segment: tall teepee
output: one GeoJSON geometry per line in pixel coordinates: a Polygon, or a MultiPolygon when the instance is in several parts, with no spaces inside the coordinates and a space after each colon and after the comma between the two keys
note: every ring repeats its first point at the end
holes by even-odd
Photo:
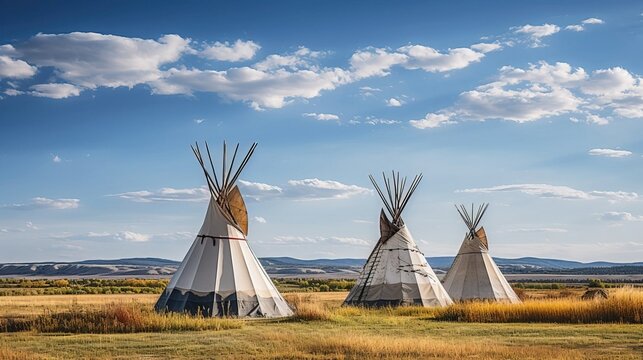
{"type": "Polygon", "coordinates": [[[465,300],[480,299],[500,301],[519,304],[520,300],[507,281],[490,255],[486,234],[483,227],[477,228],[489,204],[480,205],[474,215],[474,205],[469,213],[463,204],[456,208],[467,227],[468,231],[457,255],[450,269],[444,279],[444,286],[453,300],[465,300]]]}
{"type": "Polygon", "coordinates": [[[204,222],[190,249],[155,306],[157,311],[183,312],[208,316],[263,317],[282,317],[292,315],[292,311],[275,287],[249,246],[246,237],[248,230],[248,219],[245,204],[239,190],[235,183],[254,151],[257,144],[253,144],[235,171],[234,164],[239,144],[235,149],[229,167],[226,166],[226,146],[224,142],[221,178],[217,176],[207,143],[206,148],[212,176],[208,170],[198,145],[192,149],[204,173],[211,196],[204,222]]]}
{"type": "Polygon", "coordinates": [[[375,188],[380,196],[391,219],[390,221],[382,208],[380,215],[380,230],[381,236],[363,268],[357,283],[351,290],[343,304],[349,305],[359,305],[376,307],[404,305],[443,306],[453,303],[432,269],[429,265],[424,255],[419,249],[401,217],[402,212],[422,178],[421,174],[415,177],[408,188],[406,188],[406,178],[400,179],[399,173],[393,172],[392,178],[387,178],[383,173],[386,196],[371,175],[370,178],[375,188]]]}

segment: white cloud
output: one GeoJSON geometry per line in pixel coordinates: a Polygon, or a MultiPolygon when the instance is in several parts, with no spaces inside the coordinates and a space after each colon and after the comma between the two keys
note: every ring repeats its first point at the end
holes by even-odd
{"type": "MultiPolygon", "coordinates": [[[[5,94],[13,96],[23,94],[60,99],[77,96],[83,91],[103,87],[133,87],[137,85],[149,86],[153,94],[172,95],[191,95],[201,92],[215,93],[227,100],[247,102],[254,109],[280,108],[297,99],[310,99],[340,86],[373,76],[386,76],[395,65],[408,69],[422,69],[429,72],[445,72],[463,68],[482,59],[486,53],[500,49],[501,44],[485,43],[476,44],[468,48],[453,48],[442,52],[424,45],[407,45],[396,50],[369,48],[355,52],[350,59],[348,68],[319,66],[316,61],[327,53],[302,47],[290,54],[272,54],[252,65],[217,70],[186,66],[185,62],[179,62],[186,53],[217,60],[236,61],[252,59],[260,47],[255,42],[239,40],[231,44],[218,42],[196,51],[191,45],[191,40],[177,35],[165,35],[156,40],[135,38],[87,32],[73,32],[66,34],[38,34],[20,44],[0,46],[0,55],[10,67],[22,67],[22,71],[6,70],[14,76],[27,76],[39,68],[51,68],[54,74],[51,84],[34,85],[30,91],[4,89],[5,94]]],[[[373,89],[362,93],[372,95],[373,89]]]]}
{"type": "Polygon", "coordinates": [[[581,24],[577,24],[571,25],[566,26],[565,29],[568,30],[577,32],[581,32],[585,30],[585,25],[592,25],[603,24],[604,22],[603,20],[596,18],[589,18],[584,20],[583,20],[581,24]]]}
{"type": "Polygon", "coordinates": [[[210,197],[209,191],[206,187],[178,189],[168,187],[155,191],[147,191],[147,190],[128,192],[110,195],[107,195],[138,202],[169,201],[183,201],[192,202],[207,201],[210,197]]]}
{"type": "Polygon", "coordinates": [[[36,73],[37,69],[36,67],[30,65],[26,62],[22,60],[15,60],[8,56],[0,55],[0,79],[4,78],[8,78],[21,79],[32,77],[36,73]]]}
{"type": "Polygon", "coordinates": [[[391,98],[387,100],[386,101],[387,106],[392,107],[401,107],[403,104],[403,102],[395,98],[391,98]]]}
{"type": "Polygon", "coordinates": [[[267,242],[270,243],[284,245],[309,244],[332,245],[366,246],[370,246],[369,242],[360,238],[329,236],[331,237],[317,236],[313,237],[309,236],[292,236],[288,235],[286,236],[278,236],[274,237],[272,242],[267,242]]]}
{"type": "Polygon", "coordinates": [[[577,32],[581,32],[584,31],[584,27],[581,25],[569,25],[564,28],[567,30],[573,31],[577,32]]]}
{"type": "Polygon", "coordinates": [[[610,201],[624,201],[635,200],[638,198],[638,194],[634,192],[614,191],[585,191],[579,190],[566,186],[560,186],[544,184],[514,184],[510,185],[503,185],[484,188],[477,188],[458,190],[455,192],[466,193],[484,193],[507,192],[519,192],[544,198],[553,198],[579,200],[606,199],[610,201]]]}
{"type": "Polygon", "coordinates": [[[408,69],[421,69],[428,72],[445,72],[464,68],[468,66],[472,63],[479,62],[485,56],[483,52],[478,52],[468,48],[461,48],[449,49],[447,53],[442,53],[430,47],[419,45],[408,45],[397,50],[407,55],[406,61],[403,66],[408,69]]]}
{"type": "Polygon", "coordinates": [[[239,188],[243,195],[255,200],[259,201],[263,199],[281,196],[284,190],[281,187],[263,183],[257,182],[252,182],[243,180],[239,180],[239,188]]]}
{"type": "Polygon", "coordinates": [[[29,88],[33,90],[28,93],[37,97],[42,97],[54,99],[62,99],[75,96],[79,96],[81,89],[75,86],[70,84],[58,83],[50,83],[48,84],[42,84],[34,85],[29,88]]]}
{"type": "Polygon", "coordinates": [[[216,42],[210,46],[206,46],[203,50],[199,52],[199,56],[212,60],[227,61],[232,62],[248,60],[252,59],[256,53],[261,47],[256,43],[252,41],[245,41],[238,39],[232,44],[225,42],[224,43],[216,42]]]}
{"type": "Polygon", "coordinates": [[[256,110],[267,108],[281,108],[295,98],[309,99],[319,96],[322,91],[334,89],[338,86],[350,82],[350,73],[340,68],[306,69],[292,71],[283,69],[267,72],[248,67],[232,68],[223,71],[190,69],[181,67],[168,69],[161,79],[150,82],[154,94],[181,94],[190,95],[196,92],[211,92],[216,93],[227,99],[247,102],[256,110]]]}
{"type": "Polygon", "coordinates": [[[566,233],[569,231],[568,230],[561,228],[539,227],[537,228],[521,228],[509,229],[505,231],[508,232],[530,233],[534,233],[545,232],[548,233],[566,233]]]}
{"type": "Polygon", "coordinates": [[[397,120],[379,118],[371,116],[367,116],[365,120],[364,121],[365,124],[372,125],[391,125],[398,124],[401,122],[397,120]]]}
{"type": "Polygon", "coordinates": [[[22,210],[41,209],[55,209],[57,210],[74,209],[79,207],[80,201],[79,199],[68,199],[64,198],[58,199],[51,199],[43,197],[35,197],[28,203],[18,204],[2,205],[2,207],[22,210]]]}
{"type": "Polygon", "coordinates": [[[560,31],[560,28],[556,25],[552,24],[534,25],[527,24],[527,25],[522,26],[514,29],[514,32],[518,34],[524,34],[530,37],[533,47],[538,47],[542,46],[542,38],[550,36],[560,31]]]}
{"type": "Polygon", "coordinates": [[[152,237],[152,235],[140,233],[129,231],[123,231],[116,234],[116,239],[134,242],[144,242],[149,241],[152,237]]]}
{"type": "Polygon", "coordinates": [[[35,225],[30,221],[27,221],[25,225],[26,227],[27,228],[33,230],[39,230],[39,227],[35,225]]]}
{"type": "Polygon", "coordinates": [[[403,54],[392,52],[388,52],[387,49],[379,48],[370,48],[368,49],[356,52],[350,57],[350,62],[352,73],[355,78],[360,79],[376,76],[386,76],[390,74],[390,70],[392,66],[406,62],[407,56],[403,54]]]}
{"type": "Polygon", "coordinates": [[[583,24],[604,24],[604,21],[600,19],[596,18],[589,18],[582,21],[583,24]]]}
{"type": "Polygon", "coordinates": [[[643,216],[636,216],[628,212],[607,212],[605,213],[604,213],[600,216],[601,220],[608,221],[643,221],[643,216]]]}
{"type": "Polygon", "coordinates": [[[479,52],[486,53],[499,50],[503,48],[502,47],[501,45],[497,43],[479,43],[471,46],[471,50],[472,49],[479,52]]]}
{"type": "Polygon", "coordinates": [[[62,158],[58,155],[56,154],[54,154],[52,158],[52,160],[54,163],[58,163],[62,162],[62,158]]]}
{"type": "Polygon", "coordinates": [[[324,121],[333,120],[337,121],[340,119],[338,115],[326,113],[304,113],[303,116],[315,118],[317,120],[324,121]]]}
{"type": "Polygon", "coordinates": [[[99,87],[132,87],[136,85],[157,79],[161,76],[160,66],[177,61],[183,53],[190,51],[189,40],[176,35],[165,35],[157,40],[134,38],[87,32],[74,32],[66,34],[38,34],[23,43],[16,45],[16,51],[23,60],[40,67],[51,67],[55,69],[56,76],[77,87],[92,89],[99,87]]]}
{"type": "Polygon", "coordinates": [[[264,224],[268,222],[267,221],[264,217],[256,216],[255,215],[254,219],[256,222],[264,224]]]}
{"type": "Polygon", "coordinates": [[[375,88],[367,86],[364,86],[359,88],[360,94],[363,96],[373,96],[375,92],[381,92],[382,90],[378,88],[375,88]]]}
{"type": "Polygon", "coordinates": [[[600,148],[596,148],[588,151],[589,155],[596,156],[601,156],[615,158],[626,157],[632,155],[632,152],[625,150],[619,150],[600,148]]]}
{"type": "MultiPolygon", "coordinates": [[[[577,114],[584,117],[588,123],[599,125],[607,125],[612,118],[609,114],[633,118],[643,118],[643,83],[640,77],[632,74],[622,68],[601,69],[588,73],[582,68],[575,68],[565,63],[550,64],[543,61],[536,64],[532,64],[526,69],[507,66],[502,67],[496,80],[460,94],[454,105],[434,113],[427,113],[427,119],[436,121],[424,123],[439,125],[446,117],[433,118],[434,114],[449,114],[450,121],[463,120],[490,120],[494,119],[507,120],[523,123],[566,114],[577,114]],[[596,110],[604,113],[597,115],[596,110]]],[[[431,126],[416,126],[424,124],[421,120],[412,120],[411,124],[417,127],[424,128],[431,126]]]]}
{"type": "Polygon", "coordinates": [[[441,113],[443,114],[433,113],[427,113],[423,119],[415,120],[410,120],[409,123],[413,126],[420,129],[433,128],[439,127],[444,124],[449,124],[454,122],[450,120],[452,115],[453,114],[449,114],[441,113]]]}
{"type": "Polygon", "coordinates": [[[310,179],[294,180],[288,180],[288,187],[286,193],[288,197],[299,199],[308,200],[344,199],[347,199],[355,196],[371,194],[373,192],[366,188],[355,185],[344,184],[340,182],[331,180],[322,180],[315,178],[310,179]]]}
{"type": "Polygon", "coordinates": [[[201,124],[206,121],[205,120],[205,119],[200,118],[198,119],[194,119],[193,121],[197,124],[201,124]]]}

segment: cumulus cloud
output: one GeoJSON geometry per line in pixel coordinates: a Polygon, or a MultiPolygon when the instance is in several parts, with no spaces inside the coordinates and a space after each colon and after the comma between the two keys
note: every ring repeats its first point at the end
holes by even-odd
{"type": "Polygon", "coordinates": [[[399,100],[395,98],[391,98],[387,100],[386,101],[386,105],[390,107],[400,107],[403,105],[403,101],[399,100]]]}
{"type": "Polygon", "coordinates": [[[531,41],[532,47],[538,47],[542,46],[542,39],[546,37],[550,36],[560,31],[559,26],[552,24],[546,24],[540,25],[532,25],[528,24],[520,27],[514,28],[514,32],[517,34],[523,34],[529,37],[531,41]]]}
{"type": "Polygon", "coordinates": [[[232,44],[225,42],[224,43],[216,42],[212,45],[206,46],[203,50],[199,52],[199,56],[212,60],[227,61],[232,62],[248,60],[252,59],[261,47],[256,43],[252,41],[245,41],[238,39],[232,44]]]}
{"type": "MultiPolygon", "coordinates": [[[[370,116],[367,116],[363,122],[364,124],[371,125],[390,125],[399,124],[400,122],[401,121],[391,119],[387,119],[370,116]]],[[[360,121],[356,121],[357,124],[360,121]]]]}
{"type": "Polygon", "coordinates": [[[340,119],[338,115],[327,113],[304,113],[303,116],[310,117],[311,117],[317,120],[324,121],[333,120],[337,121],[340,119]]]}
{"type": "Polygon", "coordinates": [[[197,124],[201,124],[206,121],[204,120],[206,119],[201,118],[196,119],[192,120],[197,124]]]}
{"type": "Polygon", "coordinates": [[[425,116],[426,121],[418,120],[411,120],[411,125],[421,128],[434,127],[422,124],[439,125],[446,122],[444,114],[448,114],[448,121],[459,119],[478,120],[482,121],[496,119],[513,121],[523,123],[566,114],[578,114],[586,119],[588,123],[599,125],[607,125],[612,117],[595,113],[597,111],[622,117],[637,118],[643,117],[643,84],[641,78],[620,67],[601,69],[588,73],[582,68],[574,68],[566,63],[549,64],[543,61],[536,64],[532,64],[527,68],[518,68],[510,66],[502,67],[495,81],[461,93],[453,106],[425,116]]]}
{"type": "Polygon", "coordinates": [[[466,193],[485,193],[508,192],[519,192],[544,198],[553,198],[577,200],[582,200],[605,199],[612,201],[623,201],[636,200],[639,195],[635,192],[613,191],[585,191],[579,190],[566,186],[560,186],[544,184],[514,184],[510,185],[503,185],[484,188],[477,188],[458,190],[455,192],[466,193]]]}
{"type": "Polygon", "coordinates": [[[8,56],[0,55],[0,79],[5,78],[20,79],[29,78],[36,74],[37,68],[28,64],[28,63],[22,60],[17,60],[12,58],[8,56]]]}
{"type": "Polygon", "coordinates": [[[42,97],[54,99],[62,99],[66,98],[80,95],[81,89],[78,87],[70,84],[58,83],[49,83],[47,84],[42,84],[34,85],[29,88],[33,91],[28,92],[34,96],[38,97],[42,97]]]}
{"type": "Polygon", "coordinates": [[[52,157],[52,162],[57,163],[58,163],[62,162],[62,158],[58,155],[57,154],[53,154],[52,157]]]}
{"type": "Polygon", "coordinates": [[[600,19],[596,18],[589,18],[582,21],[583,24],[604,24],[604,21],[600,19]]]}
{"type": "Polygon", "coordinates": [[[350,82],[350,73],[340,68],[333,68],[292,70],[280,69],[267,72],[248,67],[232,68],[223,71],[191,69],[181,67],[168,69],[162,77],[149,83],[155,94],[179,94],[190,95],[196,92],[212,92],[231,100],[247,102],[253,108],[257,110],[268,108],[281,108],[295,98],[309,99],[319,96],[323,90],[332,90],[339,86],[350,82]]]}
{"type": "Polygon", "coordinates": [[[602,148],[596,148],[588,151],[589,155],[595,156],[599,156],[615,158],[626,157],[632,155],[632,152],[625,150],[618,150],[602,148]]]}
{"type": "Polygon", "coordinates": [[[74,209],[79,207],[80,201],[79,199],[69,199],[65,198],[57,199],[51,199],[43,197],[35,197],[29,203],[15,204],[2,205],[2,207],[16,209],[21,210],[44,209],[53,209],[57,210],[74,209]]]}
{"type": "MultiPolygon", "coordinates": [[[[74,32],[65,34],[38,34],[20,44],[0,46],[0,77],[31,77],[38,68],[51,68],[54,74],[52,83],[35,85],[28,91],[15,88],[3,90],[5,94],[13,96],[22,94],[59,99],[77,96],[83,91],[103,87],[114,88],[147,85],[155,95],[191,95],[201,92],[215,93],[225,99],[244,102],[257,110],[280,108],[297,99],[310,99],[340,86],[371,77],[388,75],[393,66],[441,73],[464,68],[480,60],[489,52],[499,50],[502,46],[497,43],[479,43],[470,47],[454,48],[442,51],[424,45],[412,44],[393,50],[386,48],[367,48],[353,53],[346,68],[321,66],[318,61],[326,52],[314,51],[302,46],[292,53],[272,54],[250,65],[217,70],[191,67],[180,61],[188,53],[209,59],[223,61],[240,61],[253,59],[260,48],[254,41],[238,40],[233,43],[219,42],[196,49],[190,39],[175,35],[165,35],[157,39],[143,39],[88,32],[74,32]]],[[[374,89],[363,94],[372,94],[374,89]]]]}
{"type": "Polygon", "coordinates": [[[632,214],[628,212],[608,212],[604,213],[600,216],[601,220],[608,221],[620,222],[625,221],[643,221],[643,216],[637,216],[632,214]]]}
{"type": "Polygon", "coordinates": [[[469,48],[455,48],[442,52],[431,47],[417,44],[404,46],[394,51],[382,48],[368,48],[354,53],[350,60],[351,68],[354,78],[359,79],[376,76],[387,76],[395,65],[410,69],[420,69],[427,72],[438,73],[451,71],[464,68],[483,59],[486,53],[500,49],[502,45],[481,43],[473,45],[469,48]]]}
{"type": "Polygon", "coordinates": [[[445,113],[428,113],[423,119],[415,120],[410,120],[409,123],[414,127],[421,129],[431,128],[435,128],[440,126],[446,124],[454,123],[455,122],[450,120],[453,114],[445,113]]]}
{"type": "Polygon", "coordinates": [[[239,180],[239,188],[243,195],[247,197],[258,201],[262,200],[266,198],[270,198],[277,197],[282,195],[284,191],[281,187],[273,185],[257,182],[252,182],[243,180],[239,180]]]}
{"type": "Polygon", "coordinates": [[[182,54],[190,50],[189,44],[191,40],[175,35],[165,35],[157,40],[134,38],[87,32],[73,32],[66,34],[38,34],[26,41],[15,46],[17,55],[26,61],[39,67],[50,67],[56,70],[56,76],[70,84],[83,88],[94,89],[98,87],[132,87],[136,85],[157,79],[161,76],[160,66],[177,61],[182,54]]]}

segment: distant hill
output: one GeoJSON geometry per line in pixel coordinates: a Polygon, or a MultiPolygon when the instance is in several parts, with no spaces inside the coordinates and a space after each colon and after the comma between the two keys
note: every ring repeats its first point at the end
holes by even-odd
{"type": "MultiPolygon", "coordinates": [[[[5,277],[17,276],[50,277],[155,277],[172,275],[181,263],[177,261],[157,258],[128,258],[109,260],[88,260],[73,262],[49,262],[0,264],[0,276],[5,277]]],[[[615,274],[643,274],[643,262],[625,263],[604,262],[602,261],[586,263],[575,261],[529,257],[515,259],[499,258],[494,259],[503,272],[510,274],[550,274],[583,275],[600,274],[604,275],[615,274]]],[[[356,277],[364,264],[366,259],[347,258],[337,259],[318,259],[308,260],[289,257],[267,257],[259,259],[270,275],[281,276],[356,277]]],[[[454,257],[429,257],[428,261],[438,274],[447,271],[453,261],[454,257]]]]}

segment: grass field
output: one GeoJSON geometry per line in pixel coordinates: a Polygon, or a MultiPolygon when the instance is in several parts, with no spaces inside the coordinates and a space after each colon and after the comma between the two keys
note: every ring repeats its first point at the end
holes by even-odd
{"type": "MultiPolygon", "coordinates": [[[[641,359],[643,355],[643,324],[476,323],[443,321],[436,320],[434,311],[421,308],[409,308],[370,310],[340,307],[346,292],[319,292],[315,293],[293,293],[285,295],[298,309],[296,318],[285,320],[227,320],[235,325],[217,330],[147,332],[127,334],[90,334],[48,333],[36,331],[0,333],[0,359],[178,359],[182,358],[219,359],[257,358],[262,359],[352,359],[378,358],[382,359],[415,358],[453,359],[460,358],[485,359],[641,359]]],[[[0,319],[17,319],[63,313],[72,309],[102,309],[119,306],[149,310],[157,295],[131,294],[127,295],[87,295],[7,296],[0,298],[0,319]]],[[[531,300],[533,306],[540,301],[563,301],[550,294],[551,300],[531,300]]],[[[547,291],[540,291],[532,296],[547,297],[547,291]]]]}
{"type": "MultiPolygon", "coordinates": [[[[409,308],[370,310],[340,307],[346,292],[288,293],[286,298],[298,308],[296,317],[288,320],[226,320],[233,326],[213,327],[209,323],[204,327],[219,330],[183,331],[173,330],[124,334],[78,334],[31,331],[0,333],[0,359],[178,359],[182,358],[223,359],[257,358],[262,359],[362,359],[366,358],[395,359],[427,358],[440,359],[462,358],[485,359],[641,359],[643,355],[643,325],[637,324],[474,323],[466,322],[437,321],[435,311],[421,308],[409,308]]],[[[139,294],[121,295],[74,295],[10,296],[0,297],[0,319],[20,319],[64,313],[72,309],[108,309],[122,307],[141,310],[146,317],[150,309],[157,295],[139,294]]],[[[549,299],[527,301],[534,307],[541,302],[564,302],[554,291],[534,291],[530,296],[549,299]]],[[[639,292],[637,301],[643,298],[639,292]]]]}

